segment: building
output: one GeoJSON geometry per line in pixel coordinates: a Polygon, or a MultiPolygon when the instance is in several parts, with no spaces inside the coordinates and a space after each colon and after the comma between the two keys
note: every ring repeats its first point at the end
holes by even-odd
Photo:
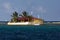
{"type": "Polygon", "coordinates": [[[31,21],[29,21],[29,18],[27,17],[18,17],[17,20],[17,22],[31,22],[31,23],[35,24],[40,23],[38,24],[43,24],[44,21],[43,20],[38,18],[32,17],[31,21]]]}
{"type": "Polygon", "coordinates": [[[43,24],[45,22],[41,19],[33,17],[33,24],[43,24]]]}

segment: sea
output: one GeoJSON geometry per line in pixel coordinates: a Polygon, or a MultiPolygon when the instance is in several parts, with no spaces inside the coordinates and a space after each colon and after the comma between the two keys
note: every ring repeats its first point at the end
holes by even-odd
{"type": "Polygon", "coordinates": [[[36,26],[32,25],[27,25],[23,26],[25,25],[18,26],[20,25],[16,26],[18,25],[12,25],[0,24],[0,40],[60,40],[60,24],[49,24],[37,25],[39,26],[35,25],[36,26]]]}

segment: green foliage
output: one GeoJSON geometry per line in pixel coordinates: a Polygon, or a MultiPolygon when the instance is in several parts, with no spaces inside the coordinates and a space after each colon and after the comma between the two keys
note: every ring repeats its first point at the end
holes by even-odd
{"type": "Polygon", "coordinates": [[[12,16],[12,20],[13,22],[17,22],[18,14],[16,11],[12,14],[14,15],[10,15],[12,16]]]}
{"type": "Polygon", "coordinates": [[[32,16],[31,15],[27,15],[29,14],[25,11],[21,12],[23,13],[18,16],[18,13],[16,11],[12,14],[14,15],[10,15],[12,16],[11,22],[17,22],[17,18],[20,16],[24,17],[29,18],[29,21],[32,21],[32,16]]]}
{"type": "Polygon", "coordinates": [[[30,15],[28,17],[30,22],[31,20],[32,22],[32,16],[30,15]]]}
{"type": "Polygon", "coordinates": [[[32,16],[31,15],[27,15],[29,14],[25,11],[22,12],[23,15],[22,16],[29,18],[29,21],[32,21],[32,16]]]}
{"type": "Polygon", "coordinates": [[[29,14],[25,11],[23,11],[22,14],[22,16],[27,17],[28,15],[29,14]]]}

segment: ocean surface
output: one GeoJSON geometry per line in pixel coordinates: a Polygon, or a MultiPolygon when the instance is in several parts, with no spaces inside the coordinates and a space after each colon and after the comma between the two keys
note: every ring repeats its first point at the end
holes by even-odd
{"type": "Polygon", "coordinates": [[[51,24],[44,24],[46,25],[32,26],[34,25],[30,26],[32,25],[27,26],[29,25],[25,26],[15,26],[17,25],[14,26],[10,25],[12,26],[4,25],[0,25],[0,40],[60,40],[60,25],[56,24],[55,25],[51,24]]]}

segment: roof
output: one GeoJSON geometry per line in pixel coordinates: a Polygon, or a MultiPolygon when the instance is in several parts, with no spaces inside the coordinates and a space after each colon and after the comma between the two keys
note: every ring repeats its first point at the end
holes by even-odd
{"type": "Polygon", "coordinates": [[[28,18],[24,17],[18,17],[17,20],[28,20],[28,18]]]}
{"type": "MultiPolygon", "coordinates": [[[[18,17],[17,20],[29,20],[29,18],[27,17],[18,17]]],[[[36,19],[37,20],[43,20],[35,17],[32,17],[32,20],[36,19]]]]}

